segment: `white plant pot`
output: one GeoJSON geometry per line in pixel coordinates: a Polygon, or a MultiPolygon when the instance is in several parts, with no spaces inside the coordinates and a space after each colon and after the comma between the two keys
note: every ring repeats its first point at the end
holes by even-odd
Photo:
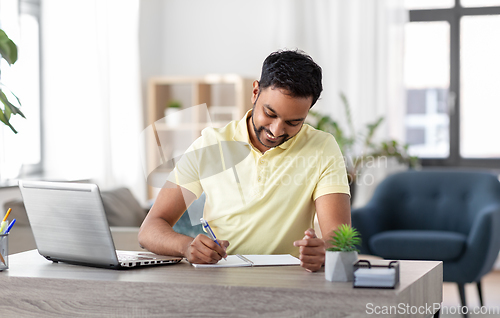
{"type": "Polygon", "coordinates": [[[167,125],[174,126],[181,124],[182,120],[182,112],[180,108],[166,108],[165,111],[165,122],[167,125]]]}
{"type": "Polygon", "coordinates": [[[356,251],[350,252],[338,252],[326,251],[325,260],[325,279],[329,281],[344,282],[353,281],[353,265],[358,259],[358,255],[356,251]]]}

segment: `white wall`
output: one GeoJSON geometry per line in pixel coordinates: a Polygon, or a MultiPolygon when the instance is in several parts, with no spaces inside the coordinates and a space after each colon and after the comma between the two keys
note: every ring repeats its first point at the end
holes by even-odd
{"type": "MultiPolygon", "coordinates": [[[[237,1],[225,0],[215,1],[193,0],[186,1],[170,0],[165,1],[155,0],[141,1],[140,47],[143,86],[150,76],[201,75],[212,73],[234,73],[252,78],[259,79],[263,61],[272,52],[282,48],[301,49],[311,55],[320,66],[324,67],[330,57],[326,54],[320,54],[317,43],[311,38],[317,38],[313,31],[305,26],[305,22],[292,20],[298,10],[302,9],[301,1],[276,1],[271,5],[266,0],[246,1],[237,1]],[[288,30],[291,24],[295,30],[288,30]]],[[[331,105],[334,99],[338,100],[337,93],[328,90],[325,85],[325,90],[317,108],[326,103],[331,105]]],[[[325,72],[324,76],[326,84],[332,73],[325,72]]]]}
{"type": "Polygon", "coordinates": [[[140,46],[142,81],[144,85],[151,76],[202,75],[213,73],[233,73],[258,79],[263,61],[268,54],[279,48],[274,33],[276,23],[273,11],[265,8],[265,1],[260,0],[249,2],[222,0],[224,1],[170,1],[152,0],[150,1],[141,1],[140,46]]]}
{"type": "Polygon", "coordinates": [[[237,73],[244,76],[259,77],[262,62],[269,53],[277,49],[276,36],[276,19],[275,12],[266,5],[267,1],[260,0],[256,1],[209,1],[198,0],[194,1],[166,1],[163,10],[164,31],[162,41],[163,49],[162,74],[183,75],[199,75],[209,73],[237,73]]]}
{"type": "Polygon", "coordinates": [[[142,93],[143,115],[145,128],[147,126],[146,121],[147,116],[146,112],[147,98],[147,83],[148,79],[155,76],[162,75],[161,68],[163,55],[161,38],[162,40],[164,31],[163,22],[163,5],[165,1],[161,0],[150,0],[146,1],[141,1],[139,11],[139,48],[140,68],[142,93]]]}

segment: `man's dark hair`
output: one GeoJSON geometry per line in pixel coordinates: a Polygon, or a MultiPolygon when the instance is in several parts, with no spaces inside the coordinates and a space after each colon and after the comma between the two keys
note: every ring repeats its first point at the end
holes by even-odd
{"type": "Polygon", "coordinates": [[[280,50],[270,54],[265,60],[263,64],[261,76],[259,83],[259,88],[264,89],[268,87],[285,89],[294,97],[302,97],[306,98],[312,96],[313,100],[311,106],[312,107],[319,98],[322,91],[322,70],[320,66],[315,63],[311,57],[301,50],[280,50]]]}

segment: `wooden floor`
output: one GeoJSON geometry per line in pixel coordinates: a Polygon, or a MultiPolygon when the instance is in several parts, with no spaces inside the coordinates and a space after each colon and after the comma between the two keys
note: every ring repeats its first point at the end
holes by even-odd
{"type": "MultiPolygon", "coordinates": [[[[491,318],[490,317],[500,318],[500,271],[494,271],[482,278],[483,298],[485,308],[482,308],[483,314],[469,314],[469,317],[491,318]],[[483,313],[488,310],[489,310],[489,313],[483,313]]],[[[460,307],[460,300],[457,285],[452,283],[443,283],[443,307],[448,307],[450,311],[446,315],[443,308],[441,317],[449,318],[454,317],[463,317],[459,314],[452,314],[459,305],[460,307]]],[[[476,284],[467,284],[465,288],[467,303],[470,311],[474,308],[480,306],[476,284]]]]}

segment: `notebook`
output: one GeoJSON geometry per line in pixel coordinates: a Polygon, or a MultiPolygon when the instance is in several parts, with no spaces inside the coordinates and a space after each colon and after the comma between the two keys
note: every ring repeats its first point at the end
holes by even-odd
{"type": "Polygon", "coordinates": [[[296,265],[300,265],[300,260],[297,258],[289,254],[261,255],[243,255],[238,254],[234,255],[228,255],[227,260],[221,259],[218,263],[214,264],[191,264],[195,267],[200,268],[215,268],[234,267],[257,266],[279,266],[296,265]]]}
{"type": "Polygon", "coordinates": [[[105,213],[99,190],[96,184],[29,181],[20,180],[19,186],[38,251],[43,256],[50,261],[116,269],[148,265],[172,264],[180,262],[183,258],[157,255],[149,252],[116,251],[105,213]]]}

